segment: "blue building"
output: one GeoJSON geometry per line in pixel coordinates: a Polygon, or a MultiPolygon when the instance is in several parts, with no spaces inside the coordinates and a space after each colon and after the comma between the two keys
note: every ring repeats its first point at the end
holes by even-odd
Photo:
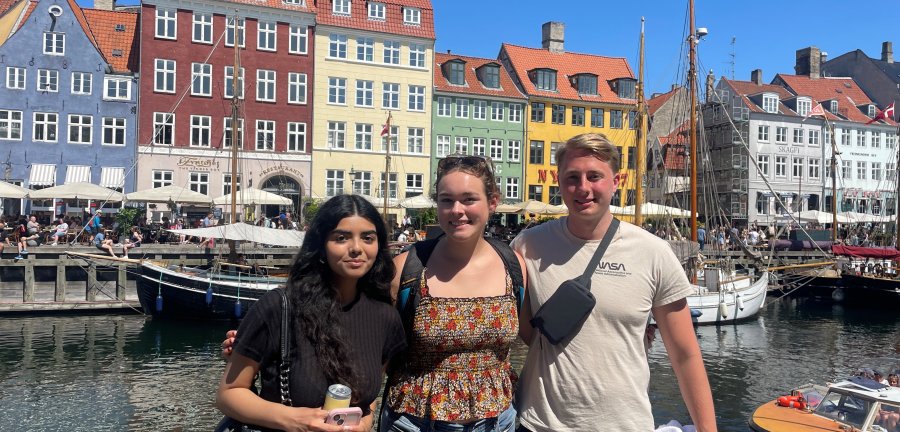
{"type": "MultiPolygon", "coordinates": [[[[134,190],[133,168],[136,157],[136,118],[138,41],[137,36],[138,14],[131,12],[80,8],[73,0],[39,0],[32,4],[19,20],[13,34],[0,47],[0,157],[2,180],[34,189],[77,182],[89,182],[128,193],[134,190]]],[[[19,200],[4,200],[4,214],[21,213],[19,200]]],[[[30,211],[52,211],[53,203],[35,201],[30,211]]]]}

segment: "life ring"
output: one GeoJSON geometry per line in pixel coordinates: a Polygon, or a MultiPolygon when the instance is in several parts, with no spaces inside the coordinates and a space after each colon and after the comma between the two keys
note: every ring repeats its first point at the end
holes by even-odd
{"type": "Polygon", "coordinates": [[[806,408],[806,404],[804,398],[801,396],[782,396],[777,399],[777,405],[784,407],[794,408],[802,410],[806,408]]]}

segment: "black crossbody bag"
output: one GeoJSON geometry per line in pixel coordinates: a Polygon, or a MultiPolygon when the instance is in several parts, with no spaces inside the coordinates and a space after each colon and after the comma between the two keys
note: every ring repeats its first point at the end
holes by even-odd
{"type": "Polygon", "coordinates": [[[563,282],[553,294],[541,306],[530,321],[531,325],[542,333],[552,344],[557,345],[577,331],[596,304],[596,300],[591,291],[591,278],[619,226],[619,219],[613,218],[609,227],[589,264],[581,276],[563,282]]]}

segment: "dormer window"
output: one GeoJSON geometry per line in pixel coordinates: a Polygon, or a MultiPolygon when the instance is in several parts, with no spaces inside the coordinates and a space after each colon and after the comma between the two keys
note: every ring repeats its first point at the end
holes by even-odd
{"type": "Polygon", "coordinates": [[[127,27],[123,24],[116,24],[115,27],[115,31],[118,32],[125,32],[126,28],[127,27]]]}
{"type": "Polygon", "coordinates": [[[484,86],[488,88],[500,88],[499,79],[499,66],[495,64],[486,64],[478,69],[479,78],[484,86]]]}
{"type": "Polygon", "coordinates": [[[613,86],[616,93],[619,98],[626,99],[636,99],[636,85],[637,81],[632,78],[620,78],[613,81],[613,86]]]}
{"type": "Polygon", "coordinates": [[[295,5],[304,6],[304,1],[302,0],[283,0],[284,3],[290,5],[295,5]]]}
{"type": "Polygon", "coordinates": [[[551,69],[536,69],[530,74],[533,83],[538,90],[557,91],[556,75],[556,71],[551,69]]]}
{"type": "Polygon", "coordinates": [[[596,75],[590,74],[578,74],[573,77],[573,84],[577,89],[579,94],[586,95],[597,95],[598,93],[597,85],[598,79],[596,75]]]}
{"type": "Polygon", "coordinates": [[[404,10],[404,24],[413,25],[420,25],[421,19],[421,11],[419,8],[405,7],[404,10]]]}
{"type": "Polygon", "coordinates": [[[333,14],[338,15],[351,15],[351,0],[333,0],[333,14]]]}
{"type": "Polygon", "coordinates": [[[465,63],[461,61],[457,60],[453,60],[446,63],[444,71],[449,82],[454,85],[465,85],[465,63]]]}
{"type": "Polygon", "coordinates": [[[867,112],[868,117],[873,118],[876,116],[876,109],[875,105],[870,104],[867,108],[868,108],[868,114],[867,112]]]}
{"type": "Polygon", "coordinates": [[[44,32],[44,48],[43,53],[50,55],[65,55],[65,34],[53,32],[44,32]]]}
{"type": "Polygon", "coordinates": [[[368,2],[368,18],[375,20],[385,20],[385,5],[382,3],[372,2],[368,2]]]}
{"type": "Polygon", "coordinates": [[[811,99],[804,97],[799,97],[796,102],[797,104],[797,114],[801,116],[806,117],[811,109],[811,99]]]}
{"type": "Polygon", "coordinates": [[[778,106],[779,100],[777,95],[769,93],[763,94],[763,111],[770,113],[778,113],[778,106]]]}
{"type": "Polygon", "coordinates": [[[112,52],[112,56],[115,57],[123,57],[124,53],[123,50],[119,49],[113,49],[112,52]]]}
{"type": "Polygon", "coordinates": [[[838,114],[839,105],[837,100],[831,100],[829,106],[829,111],[834,114],[838,114]]]}

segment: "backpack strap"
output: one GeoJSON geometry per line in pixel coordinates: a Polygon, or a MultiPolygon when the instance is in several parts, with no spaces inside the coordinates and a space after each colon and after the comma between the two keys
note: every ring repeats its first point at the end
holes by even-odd
{"type": "Polygon", "coordinates": [[[422,272],[440,237],[417,242],[410,247],[402,270],[396,305],[401,317],[408,342],[411,341],[412,330],[417,306],[421,297],[419,286],[422,272]]]}
{"type": "Polygon", "coordinates": [[[500,256],[504,264],[506,271],[510,274],[513,293],[516,299],[517,312],[521,310],[524,300],[524,278],[520,264],[514,250],[506,243],[500,240],[493,238],[485,238],[500,256]]]}

